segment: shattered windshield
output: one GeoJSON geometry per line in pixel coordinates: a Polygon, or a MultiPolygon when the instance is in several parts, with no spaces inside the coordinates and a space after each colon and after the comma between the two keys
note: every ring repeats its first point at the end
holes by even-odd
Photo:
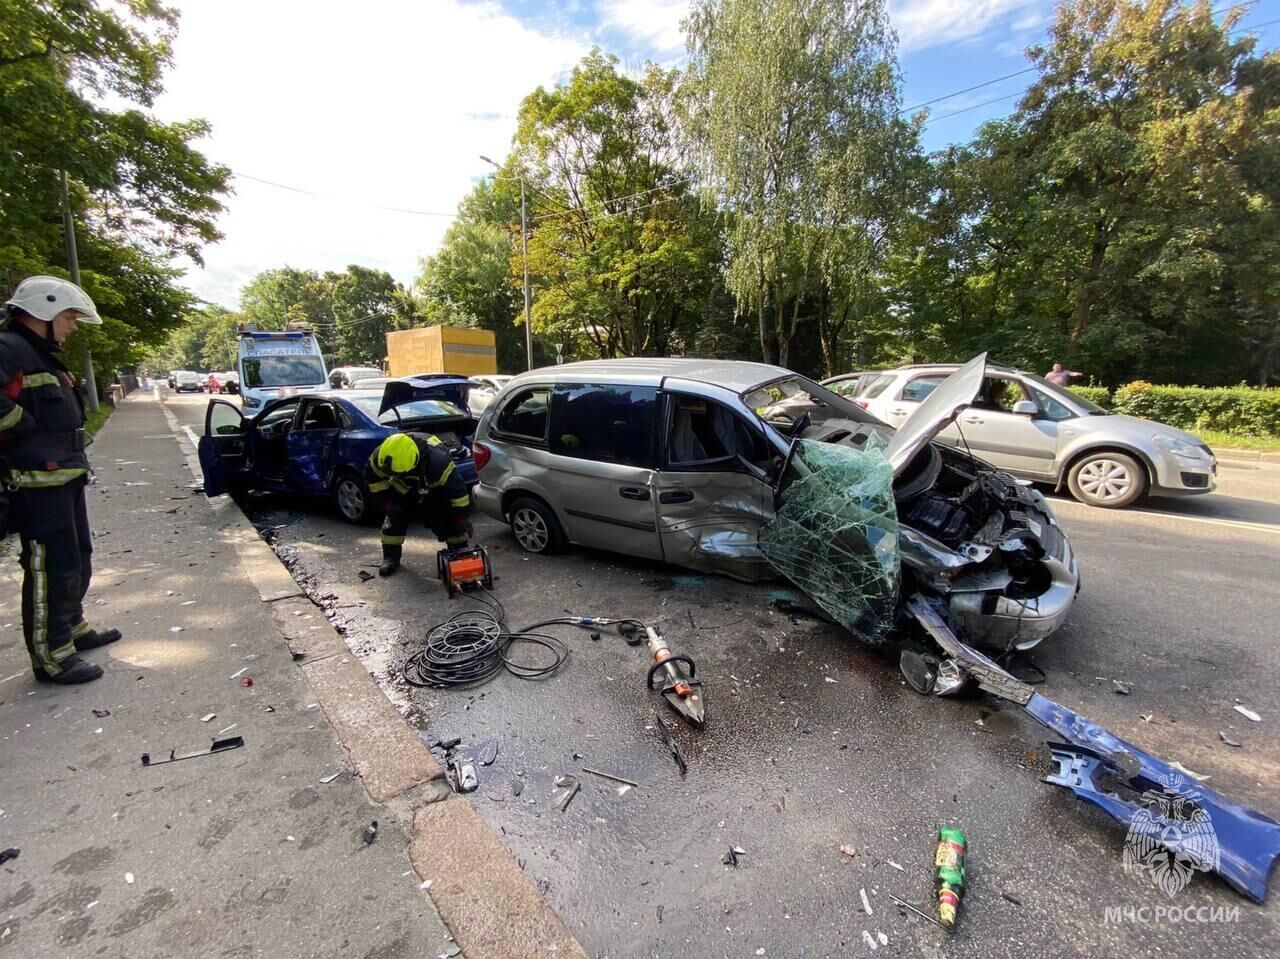
{"type": "Polygon", "coordinates": [[[805,592],[829,615],[864,641],[875,646],[884,640],[892,624],[900,580],[898,521],[893,490],[894,473],[876,437],[863,450],[809,440],[797,440],[779,488],[781,503],[773,520],[759,531],[760,548],[771,566],[805,592]]]}
{"type": "Polygon", "coordinates": [[[767,423],[789,436],[802,432],[801,425],[820,425],[829,421],[850,420],[860,423],[879,425],[879,420],[849,400],[803,377],[796,375],[762,385],[743,394],[743,401],[767,423]],[[807,413],[808,424],[800,423],[807,413]]]}

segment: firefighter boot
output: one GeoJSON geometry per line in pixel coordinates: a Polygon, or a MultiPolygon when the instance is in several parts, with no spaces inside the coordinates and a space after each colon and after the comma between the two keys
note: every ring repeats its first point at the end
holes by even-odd
{"type": "Polygon", "coordinates": [[[86,633],[74,638],[75,647],[78,652],[82,652],[101,647],[116,642],[122,638],[122,633],[117,629],[97,630],[91,629],[86,633]]]}
{"type": "Polygon", "coordinates": [[[386,577],[393,575],[400,566],[400,559],[391,557],[384,557],[384,558],[378,569],[379,576],[386,577]]]}
{"type": "Polygon", "coordinates": [[[36,667],[34,671],[36,679],[40,681],[66,685],[79,684],[90,682],[99,678],[104,674],[101,667],[73,655],[63,660],[59,665],[61,670],[55,675],[51,675],[41,668],[36,667]]]}

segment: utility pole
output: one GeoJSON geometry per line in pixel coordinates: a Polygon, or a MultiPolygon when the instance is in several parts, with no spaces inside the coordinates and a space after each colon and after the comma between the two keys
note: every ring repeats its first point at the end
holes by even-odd
{"type": "MultiPolygon", "coordinates": [[[[71,281],[79,287],[81,284],[75,235],[74,221],[70,206],[66,172],[64,168],[61,172],[61,187],[66,255],[71,281]]],[[[84,380],[90,410],[95,413],[99,411],[99,401],[92,361],[91,349],[86,351],[84,370],[84,380]]]]}
{"type": "MultiPolygon", "coordinates": [[[[521,195],[521,231],[523,270],[523,290],[527,370],[533,370],[531,323],[531,296],[529,280],[529,269],[527,245],[528,236],[525,180],[522,173],[515,178],[499,176],[494,178],[508,180],[515,179],[519,180],[521,195]]],[[[497,169],[502,169],[496,162],[484,155],[480,155],[480,159],[497,169]]]]}

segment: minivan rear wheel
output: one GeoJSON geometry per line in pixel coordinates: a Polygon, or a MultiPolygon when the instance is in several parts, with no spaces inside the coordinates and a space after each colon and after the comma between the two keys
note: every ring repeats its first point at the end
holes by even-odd
{"type": "Polygon", "coordinates": [[[1132,457],[1112,450],[1087,454],[1071,466],[1068,476],[1068,487],[1074,498],[1087,505],[1116,509],[1130,506],[1145,493],[1147,486],[1147,475],[1144,468],[1132,457]]]}
{"type": "Polygon", "coordinates": [[[530,497],[520,497],[512,502],[508,515],[511,529],[518,543],[528,552],[545,555],[561,552],[565,548],[566,538],[563,530],[552,509],[543,501],[530,497]]]}

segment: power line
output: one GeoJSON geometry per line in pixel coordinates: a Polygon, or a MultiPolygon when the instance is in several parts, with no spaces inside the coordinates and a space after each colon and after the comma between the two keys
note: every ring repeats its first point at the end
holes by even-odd
{"type": "MultiPolygon", "coordinates": [[[[914,113],[927,106],[940,102],[1020,76],[1037,71],[1038,67],[1032,66],[919,103],[899,110],[899,115],[906,113],[914,113]]],[[[940,116],[930,118],[926,126],[930,123],[1017,96],[1023,91],[998,98],[940,116]]],[[[1262,0],[1244,0],[1244,2],[1228,4],[1210,11],[1210,15],[1216,15],[1223,12],[1247,8],[1255,5],[1262,0]]],[[[1239,27],[1235,32],[1250,30],[1280,22],[1274,20],[1246,27],[1239,27]]]]}
{"type": "Polygon", "coordinates": [[[316,198],[337,202],[352,203],[390,212],[412,215],[438,217],[453,219],[457,218],[458,214],[427,211],[389,206],[325,194],[234,171],[234,176],[238,178],[248,180],[275,188],[316,198]]]}
{"type": "MultiPolygon", "coordinates": [[[[599,208],[607,210],[607,204],[619,203],[626,200],[640,197],[699,179],[695,174],[653,188],[628,195],[612,198],[598,202],[599,208]]],[[[532,218],[534,222],[549,219],[575,215],[585,211],[585,207],[546,214],[532,218]]],[[[620,212],[627,211],[615,211],[606,215],[615,215],[620,212]]]]}

